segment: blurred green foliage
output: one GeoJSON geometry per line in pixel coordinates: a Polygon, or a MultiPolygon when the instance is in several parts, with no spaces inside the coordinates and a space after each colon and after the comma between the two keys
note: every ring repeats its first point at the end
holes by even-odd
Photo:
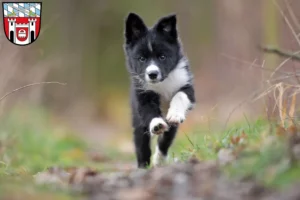
{"type": "Polygon", "coordinates": [[[0,157],[0,176],[7,175],[33,174],[39,171],[41,171],[51,166],[60,165],[72,165],[84,162],[85,160],[84,150],[86,149],[85,143],[81,140],[77,138],[69,131],[63,127],[55,126],[50,122],[51,120],[47,114],[47,113],[41,110],[37,110],[33,106],[28,109],[19,108],[10,113],[9,115],[0,121],[0,146],[1,150],[0,157]]]}

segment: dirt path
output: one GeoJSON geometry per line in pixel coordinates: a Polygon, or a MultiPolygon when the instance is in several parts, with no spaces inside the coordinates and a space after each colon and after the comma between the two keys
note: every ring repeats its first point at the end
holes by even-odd
{"type": "MultiPolygon", "coordinates": [[[[70,173],[67,179],[64,177],[66,182],[62,185],[67,186],[73,190],[82,194],[89,200],[142,200],[204,200],[295,200],[300,200],[300,195],[299,184],[282,192],[278,191],[273,191],[262,186],[251,180],[247,180],[239,181],[226,178],[220,171],[217,163],[213,161],[200,162],[197,160],[193,159],[186,163],[176,163],[167,166],[145,170],[140,170],[132,169],[125,171],[106,173],[97,172],[86,169],[78,169],[70,173]]],[[[41,180],[41,173],[40,177],[36,176],[36,180],[41,180]]]]}

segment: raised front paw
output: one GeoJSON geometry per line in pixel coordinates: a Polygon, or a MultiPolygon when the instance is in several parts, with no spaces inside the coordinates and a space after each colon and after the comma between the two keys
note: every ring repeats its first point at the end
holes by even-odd
{"type": "Polygon", "coordinates": [[[185,120],[185,112],[175,109],[170,108],[168,111],[166,118],[166,120],[167,120],[169,124],[173,124],[177,125],[181,123],[185,120]]]}
{"type": "Polygon", "coordinates": [[[158,135],[163,133],[169,129],[169,127],[167,123],[160,117],[156,118],[153,118],[150,123],[149,128],[150,133],[153,137],[153,135],[158,135]]]}

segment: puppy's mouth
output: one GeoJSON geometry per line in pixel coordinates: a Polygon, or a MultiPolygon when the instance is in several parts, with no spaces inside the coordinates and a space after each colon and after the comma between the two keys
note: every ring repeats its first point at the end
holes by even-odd
{"type": "Polygon", "coordinates": [[[161,78],[153,80],[146,79],[148,80],[145,81],[149,84],[153,84],[152,85],[160,83],[164,81],[165,79],[165,77],[161,77],[161,78]]]}
{"type": "Polygon", "coordinates": [[[148,80],[147,82],[150,84],[156,84],[162,81],[160,80],[148,80]]]}

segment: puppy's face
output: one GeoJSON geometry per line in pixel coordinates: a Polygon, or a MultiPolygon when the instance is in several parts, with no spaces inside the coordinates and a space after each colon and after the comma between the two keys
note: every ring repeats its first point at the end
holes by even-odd
{"type": "Polygon", "coordinates": [[[126,39],[125,50],[127,55],[128,67],[132,77],[142,85],[149,84],[155,84],[163,81],[176,66],[180,58],[180,45],[179,45],[176,27],[176,15],[171,15],[160,19],[153,28],[148,29],[142,20],[138,15],[132,13],[127,16],[126,22],[125,39],[126,39]]]}

